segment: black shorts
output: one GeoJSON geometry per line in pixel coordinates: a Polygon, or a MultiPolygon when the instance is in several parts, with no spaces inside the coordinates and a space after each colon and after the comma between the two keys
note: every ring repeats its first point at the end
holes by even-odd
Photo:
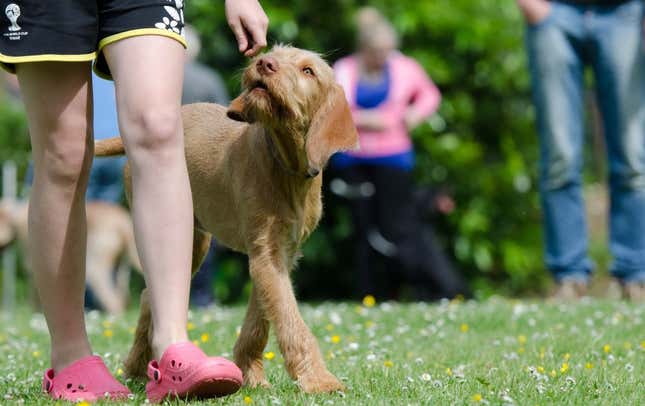
{"type": "Polygon", "coordinates": [[[142,35],[160,35],[172,38],[187,46],[183,36],[184,17],[183,10],[184,0],[5,0],[0,2],[0,66],[13,73],[16,63],[48,61],[60,61],[75,62],[95,60],[94,69],[97,74],[105,78],[111,78],[108,66],[102,52],[106,45],[125,38],[142,35]]]}

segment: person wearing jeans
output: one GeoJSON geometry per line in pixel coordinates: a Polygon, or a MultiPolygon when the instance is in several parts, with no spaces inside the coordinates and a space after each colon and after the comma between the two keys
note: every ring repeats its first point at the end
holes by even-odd
{"type": "Polygon", "coordinates": [[[588,255],[587,228],[581,188],[584,138],[583,117],[584,70],[588,67],[593,71],[608,155],[610,199],[610,248],[613,258],[611,273],[621,283],[625,297],[641,301],[645,295],[645,56],[643,45],[643,0],[572,0],[568,1],[516,0],[527,21],[527,46],[541,151],[540,168],[540,192],[544,215],[546,264],[558,283],[556,297],[567,299],[585,295],[593,265],[588,255]]]}

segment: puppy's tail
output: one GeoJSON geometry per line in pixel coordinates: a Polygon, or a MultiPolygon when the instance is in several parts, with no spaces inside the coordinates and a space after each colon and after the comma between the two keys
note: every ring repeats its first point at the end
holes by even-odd
{"type": "Polygon", "coordinates": [[[95,156],[112,156],[123,155],[125,154],[125,150],[122,139],[119,137],[112,137],[114,138],[105,139],[95,142],[94,148],[94,152],[95,156]]]}

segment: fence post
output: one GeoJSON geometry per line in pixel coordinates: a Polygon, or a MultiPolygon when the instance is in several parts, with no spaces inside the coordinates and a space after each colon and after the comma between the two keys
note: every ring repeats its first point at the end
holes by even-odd
{"type": "MultiPolygon", "coordinates": [[[[15,310],[16,296],[16,251],[14,246],[10,246],[5,249],[2,258],[2,265],[3,273],[2,277],[3,283],[3,311],[6,318],[12,318],[15,310]]],[[[11,161],[5,161],[2,167],[2,198],[11,201],[15,200],[17,196],[17,172],[15,162],[11,161]]]]}

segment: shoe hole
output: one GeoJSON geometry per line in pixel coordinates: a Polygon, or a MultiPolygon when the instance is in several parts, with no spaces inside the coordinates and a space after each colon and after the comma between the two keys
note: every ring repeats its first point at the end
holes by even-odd
{"type": "Polygon", "coordinates": [[[176,381],[176,377],[174,376],[172,376],[172,380],[175,381],[176,381]]]}
{"type": "Polygon", "coordinates": [[[85,389],[84,385],[80,384],[79,386],[78,384],[78,388],[79,390],[83,390],[85,389]]]}
{"type": "Polygon", "coordinates": [[[73,390],[70,392],[75,393],[78,391],[76,389],[71,389],[73,390]]]}
{"type": "Polygon", "coordinates": [[[171,366],[174,367],[175,367],[175,360],[172,360],[171,362],[171,366]]]}
{"type": "Polygon", "coordinates": [[[157,381],[159,380],[159,372],[155,370],[154,373],[154,380],[157,381]]]}
{"type": "Polygon", "coordinates": [[[73,383],[68,383],[67,385],[67,389],[71,389],[73,385],[71,384],[73,383]]]}
{"type": "Polygon", "coordinates": [[[180,376],[178,378],[180,383],[181,381],[182,383],[182,377],[180,376]]]}
{"type": "Polygon", "coordinates": [[[46,383],[46,391],[49,391],[51,387],[51,383],[52,382],[48,381],[46,383]]]}
{"type": "Polygon", "coordinates": [[[180,361],[178,364],[178,367],[181,367],[182,365],[182,364],[180,361]]]}

